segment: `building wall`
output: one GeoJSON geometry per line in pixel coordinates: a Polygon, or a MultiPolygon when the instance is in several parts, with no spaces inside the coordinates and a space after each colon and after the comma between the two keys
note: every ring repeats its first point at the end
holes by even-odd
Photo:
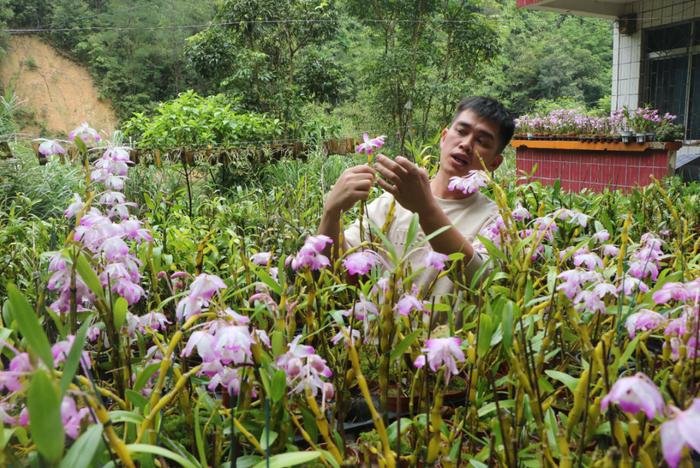
{"type": "MultiPolygon", "coordinates": [[[[652,28],[684,21],[694,18],[700,18],[700,0],[643,0],[635,4],[634,10],[637,15],[637,31],[632,34],[621,34],[619,22],[614,22],[612,85],[612,109],[618,109],[624,106],[635,107],[643,104],[640,100],[640,76],[642,60],[641,54],[642,48],[642,29],[652,28]]],[[[681,165],[700,156],[700,146],[686,144],[678,153],[678,164],[681,165]]]]}
{"type": "Polygon", "coordinates": [[[619,23],[615,22],[614,26],[613,47],[613,64],[612,105],[614,109],[626,106],[635,107],[643,103],[639,103],[642,37],[642,29],[651,28],[700,17],[700,0],[642,0],[634,5],[634,11],[637,15],[637,31],[632,34],[621,34],[619,23]]]}

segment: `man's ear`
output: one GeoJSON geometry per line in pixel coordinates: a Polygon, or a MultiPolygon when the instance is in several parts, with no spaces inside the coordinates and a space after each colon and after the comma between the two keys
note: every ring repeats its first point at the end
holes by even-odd
{"type": "Polygon", "coordinates": [[[494,171],[501,165],[503,161],[503,157],[502,154],[497,154],[493,159],[489,165],[489,169],[493,172],[494,171]]]}

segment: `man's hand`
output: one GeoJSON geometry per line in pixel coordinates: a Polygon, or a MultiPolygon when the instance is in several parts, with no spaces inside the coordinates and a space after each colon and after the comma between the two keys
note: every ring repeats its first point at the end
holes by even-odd
{"type": "Polygon", "coordinates": [[[417,166],[404,157],[398,156],[394,161],[381,154],[376,157],[375,169],[383,177],[378,179],[378,183],[383,189],[392,194],[398,203],[406,209],[420,215],[424,215],[438,208],[431,190],[429,177],[426,170],[417,166]]]}
{"type": "Polygon", "coordinates": [[[375,178],[375,170],[366,165],[360,165],[346,169],[340,176],[331,190],[326,200],[325,210],[335,213],[349,210],[356,203],[361,200],[367,200],[375,178]]]}

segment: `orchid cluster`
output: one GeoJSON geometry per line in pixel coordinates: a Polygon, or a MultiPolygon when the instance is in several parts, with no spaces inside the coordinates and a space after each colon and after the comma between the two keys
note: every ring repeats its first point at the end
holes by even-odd
{"type": "Polygon", "coordinates": [[[278,357],[275,363],[277,367],[285,371],[288,386],[290,387],[292,393],[299,393],[309,390],[313,396],[321,394],[324,402],[333,398],[334,394],[334,389],[333,384],[324,380],[332,377],[332,372],[325,360],[316,354],[314,348],[311,346],[300,344],[302,337],[300,334],[288,345],[288,351],[284,354],[278,357]]]}
{"type": "Polygon", "coordinates": [[[648,376],[642,373],[638,373],[633,376],[621,378],[615,382],[610,391],[601,401],[601,410],[606,410],[611,403],[617,404],[626,413],[635,414],[642,411],[650,421],[656,418],[665,419],[660,428],[662,447],[664,458],[670,467],[674,468],[678,466],[682,457],[683,447],[688,447],[700,453],[700,398],[694,399],[689,408],[683,411],[671,405],[667,406],[659,389],[648,376]]]}
{"type": "Polygon", "coordinates": [[[290,258],[287,263],[296,271],[308,269],[311,270],[319,270],[330,265],[330,260],[323,253],[326,247],[332,243],[332,239],[324,235],[318,235],[316,236],[309,236],[300,250],[295,256],[290,258]]]}
{"type": "Polygon", "coordinates": [[[455,176],[450,178],[448,185],[448,191],[460,191],[465,195],[469,195],[478,191],[480,188],[488,185],[489,179],[488,175],[484,171],[476,170],[471,170],[465,177],[459,177],[455,176]]]}
{"type": "Polygon", "coordinates": [[[573,109],[565,109],[555,110],[546,115],[524,115],[516,119],[516,134],[567,136],[599,136],[616,135],[624,131],[631,131],[639,133],[652,132],[667,127],[675,122],[676,116],[669,113],[660,116],[659,110],[642,107],[633,110],[624,107],[613,111],[609,117],[600,117],[589,115],[573,109]]]}
{"type": "MultiPolygon", "coordinates": [[[[130,305],[138,302],[145,293],[140,284],[141,276],[139,272],[140,261],[130,251],[127,241],[132,241],[136,243],[153,241],[148,229],[143,228],[141,221],[129,215],[129,207],[135,205],[126,201],[122,192],[128,171],[129,155],[127,149],[122,147],[108,147],[100,158],[94,164],[90,179],[103,185],[106,190],[99,194],[97,204],[103,207],[107,214],[93,206],[85,213],[86,206],[78,194],[74,194],[74,200],[65,212],[66,217],[79,219],[72,239],[86,248],[92,255],[94,260],[103,267],[99,277],[102,286],[123,297],[130,305]]],[[[50,290],[59,292],[59,297],[51,306],[52,310],[65,314],[70,308],[71,269],[59,251],[52,258],[48,269],[53,273],[48,285],[50,290]]],[[[93,294],[78,275],[74,279],[78,306],[78,310],[89,310],[94,300],[93,294]]],[[[100,138],[98,133],[85,124],[72,132],[72,138],[79,137],[88,142],[99,142],[100,138]]]]}
{"type": "Polygon", "coordinates": [[[458,375],[459,371],[457,364],[465,361],[465,357],[461,348],[462,340],[455,337],[448,337],[446,338],[434,338],[426,340],[425,347],[421,349],[422,354],[417,357],[414,362],[415,367],[419,368],[423,368],[426,363],[433,372],[437,372],[443,365],[445,369],[445,380],[448,384],[450,375],[458,375]]]}
{"type": "MultiPolygon", "coordinates": [[[[202,368],[199,374],[207,376],[210,380],[207,387],[211,392],[220,386],[230,394],[237,395],[240,391],[243,373],[240,368],[253,365],[253,347],[257,345],[263,345],[269,349],[270,341],[265,331],[256,329],[251,331],[249,318],[238,313],[227,307],[216,320],[210,321],[200,328],[192,333],[181,355],[190,357],[195,349],[202,362],[202,368]]],[[[209,291],[216,291],[215,287],[209,291]]]]}
{"type": "Polygon", "coordinates": [[[555,110],[546,115],[538,115],[534,116],[526,115],[520,117],[516,119],[516,133],[521,134],[550,135],[606,135],[611,133],[611,120],[607,118],[587,115],[573,109],[563,109],[561,110],[555,110]]]}

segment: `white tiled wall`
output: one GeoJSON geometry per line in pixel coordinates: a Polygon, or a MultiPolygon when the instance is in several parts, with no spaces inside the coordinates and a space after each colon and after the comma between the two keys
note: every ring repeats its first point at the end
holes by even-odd
{"type": "Polygon", "coordinates": [[[625,106],[635,107],[639,105],[642,29],[680,22],[695,18],[700,18],[700,0],[641,0],[634,5],[634,10],[637,14],[638,24],[637,31],[632,35],[620,34],[618,24],[614,25],[613,50],[613,57],[612,108],[616,109],[625,106]]]}

